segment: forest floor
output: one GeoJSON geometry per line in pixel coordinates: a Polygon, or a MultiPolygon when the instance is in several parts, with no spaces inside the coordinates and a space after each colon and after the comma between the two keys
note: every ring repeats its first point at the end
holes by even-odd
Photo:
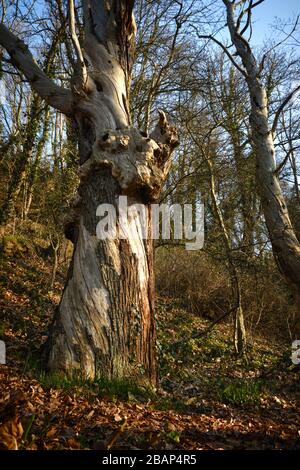
{"type": "Polygon", "coordinates": [[[44,375],[39,366],[39,348],[46,338],[47,329],[60,296],[64,279],[62,273],[58,273],[54,289],[49,290],[51,263],[35,253],[28,253],[26,246],[13,253],[1,252],[0,299],[0,339],[5,341],[7,349],[7,365],[0,365],[0,411],[20,391],[25,397],[25,402],[18,408],[24,432],[19,444],[20,449],[182,449],[190,450],[247,449],[300,449],[300,419],[299,410],[300,388],[300,369],[292,364],[290,346],[259,336],[250,338],[248,356],[242,359],[232,355],[231,326],[230,322],[217,325],[210,333],[204,334],[211,322],[191,314],[171,299],[160,296],[157,302],[158,345],[160,372],[160,390],[154,391],[126,381],[109,382],[102,379],[92,382],[44,375]]]}

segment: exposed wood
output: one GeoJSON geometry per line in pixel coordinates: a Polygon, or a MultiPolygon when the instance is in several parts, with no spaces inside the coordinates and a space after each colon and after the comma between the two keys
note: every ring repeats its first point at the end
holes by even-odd
{"type": "Polygon", "coordinates": [[[0,26],[0,43],[10,54],[13,64],[26,76],[35,91],[51,105],[71,117],[77,130],[79,144],[80,182],[78,193],[66,218],[66,233],[75,245],[67,283],[52,327],[46,349],[48,369],[69,374],[78,373],[91,378],[100,375],[114,377],[133,376],[143,376],[155,384],[157,379],[155,345],[153,260],[152,240],[143,240],[140,218],[138,213],[131,217],[125,229],[127,239],[99,240],[96,235],[97,218],[96,213],[99,203],[110,203],[117,208],[118,195],[130,195],[130,204],[143,202],[146,206],[146,223],[148,234],[152,233],[149,202],[157,199],[169,171],[171,154],[178,143],[177,131],[168,124],[165,114],[161,111],[157,127],[149,137],[132,128],[129,107],[129,92],[131,68],[134,59],[135,33],[136,28],[133,13],[134,1],[116,0],[82,0],[85,36],[81,46],[75,30],[74,2],[69,0],[69,19],[70,31],[78,62],[75,67],[70,90],[59,87],[38,67],[26,46],[4,26],[0,26]]]}
{"type": "Polygon", "coordinates": [[[0,45],[4,47],[10,55],[12,64],[21,72],[25,75],[30,84],[35,91],[52,106],[67,115],[71,114],[72,106],[72,96],[70,90],[64,88],[57,85],[43,72],[34,59],[26,44],[16,36],[2,23],[0,23],[0,45]]]}
{"type": "Polygon", "coordinates": [[[167,123],[165,114],[161,111],[157,127],[151,136],[144,136],[130,125],[129,96],[130,71],[133,59],[135,25],[132,13],[133,2],[84,2],[85,37],[83,47],[88,76],[84,92],[74,99],[74,119],[79,129],[80,169],[79,174],[81,183],[71,211],[66,220],[66,232],[75,244],[73,257],[68,280],[52,329],[48,345],[48,369],[70,374],[76,372],[92,378],[98,375],[106,375],[110,377],[143,376],[155,384],[157,380],[155,342],[153,260],[152,240],[143,240],[138,213],[131,218],[126,228],[127,239],[99,240],[96,235],[97,218],[96,214],[97,206],[102,203],[110,203],[117,209],[117,199],[119,195],[129,195],[131,204],[143,202],[146,206],[147,218],[147,230],[150,235],[151,226],[149,202],[157,199],[170,167],[170,156],[178,141],[177,131],[167,123]]]}
{"type": "MultiPolygon", "coordinates": [[[[272,129],[269,124],[269,117],[268,100],[266,90],[261,81],[260,76],[261,71],[248,42],[237,30],[235,19],[235,4],[227,0],[223,0],[227,10],[227,22],[232,41],[247,73],[246,79],[251,100],[251,109],[250,122],[252,130],[252,141],[256,154],[256,179],[265,218],[273,249],[274,256],[281,271],[295,288],[300,292],[300,246],[291,223],[287,207],[280,185],[276,170],[275,151],[273,136],[273,132],[276,125],[276,118],[272,129]]],[[[283,102],[279,111],[291,97],[290,94],[283,102]]]]}

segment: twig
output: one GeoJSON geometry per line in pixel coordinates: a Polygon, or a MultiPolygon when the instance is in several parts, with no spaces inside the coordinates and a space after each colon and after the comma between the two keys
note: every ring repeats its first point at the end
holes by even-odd
{"type": "Polygon", "coordinates": [[[204,331],[201,331],[196,333],[192,335],[188,338],[185,338],[175,342],[176,343],[172,343],[172,345],[176,345],[181,344],[187,341],[187,340],[194,339],[206,336],[214,327],[215,325],[219,323],[225,318],[235,311],[237,310],[237,306],[236,306],[225,312],[219,317],[211,323],[209,327],[204,331]]]}

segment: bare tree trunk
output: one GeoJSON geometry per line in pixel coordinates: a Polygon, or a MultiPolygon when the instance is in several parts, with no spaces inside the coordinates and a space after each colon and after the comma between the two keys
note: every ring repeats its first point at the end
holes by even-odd
{"type": "Polygon", "coordinates": [[[296,161],[295,150],[293,144],[293,139],[292,132],[293,128],[292,113],[290,109],[289,111],[289,122],[287,126],[286,126],[284,122],[284,128],[285,134],[287,138],[289,147],[289,151],[288,149],[290,163],[293,175],[294,183],[294,187],[296,199],[299,205],[300,203],[300,194],[299,187],[297,162],[296,161]]]}
{"type": "Polygon", "coordinates": [[[232,256],[231,245],[226,226],[225,225],[222,213],[219,206],[215,188],[215,181],[213,165],[210,157],[206,155],[206,160],[210,176],[210,187],[213,209],[220,228],[224,244],[227,260],[228,269],[230,278],[233,300],[235,306],[234,317],[234,347],[236,354],[241,355],[245,353],[246,345],[246,332],[242,304],[242,295],[239,274],[234,262],[234,260],[232,256]]]}
{"type": "Polygon", "coordinates": [[[156,127],[150,136],[130,127],[129,100],[130,72],[133,58],[135,24],[132,12],[134,2],[122,0],[82,0],[85,36],[82,50],[76,35],[73,0],[69,0],[69,12],[70,30],[77,61],[71,91],[56,85],[38,67],[24,44],[0,24],[0,42],[13,58],[15,65],[24,73],[34,89],[51,105],[71,117],[77,127],[79,141],[80,175],[81,180],[77,195],[66,221],[65,232],[74,244],[74,252],[66,285],[50,333],[46,349],[48,370],[69,374],[78,373],[91,378],[101,374],[110,377],[143,376],[154,384],[157,378],[155,344],[153,259],[152,237],[143,241],[138,216],[130,218],[127,228],[128,237],[103,240],[98,239],[96,233],[97,220],[96,209],[102,202],[117,207],[118,195],[127,195],[131,204],[143,202],[146,207],[148,233],[151,229],[150,203],[158,198],[171,164],[170,156],[178,141],[176,130],[168,124],[164,113],[160,111],[160,118],[156,127]]]}
{"type": "Polygon", "coordinates": [[[27,187],[27,193],[25,202],[24,213],[24,218],[26,219],[28,215],[31,205],[39,166],[43,152],[48,136],[48,131],[50,116],[50,111],[48,107],[45,112],[42,135],[37,145],[36,154],[34,160],[30,169],[29,168],[29,173],[27,187]]]}
{"type": "Polygon", "coordinates": [[[250,161],[250,157],[246,158],[244,154],[244,143],[239,121],[239,113],[242,114],[241,105],[239,102],[238,90],[236,88],[236,81],[235,70],[232,66],[229,73],[229,86],[228,97],[226,94],[223,106],[227,115],[228,127],[228,131],[230,135],[233,151],[233,156],[235,163],[237,174],[237,180],[241,197],[241,212],[243,220],[242,251],[246,254],[249,259],[254,255],[254,239],[255,217],[255,205],[256,201],[255,186],[255,175],[247,171],[250,161]]]}
{"type": "MultiPolygon", "coordinates": [[[[0,224],[4,224],[10,221],[15,215],[15,208],[18,196],[26,175],[26,170],[31,159],[36,142],[37,135],[40,124],[40,120],[44,105],[41,99],[41,94],[36,89],[30,108],[26,125],[25,134],[25,138],[22,151],[17,157],[16,164],[8,189],[6,197],[0,211],[0,224]]],[[[51,45],[47,51],[44,62],[43,67],[46,73],[52,73],[53,70],[55,54],[63,32],[63,26],[53,36],[51,45]]],[[[28,199],[25,201],[24,212],[25,219],[31,203],[32,194],[29,191],[28,199]],[[26,206],[29,200],[29,207],[26,206]]],[[[38,161],[46,138],[46,134],[38,145],[37,154],[38,161]]],[[[32,81],[38,79],[33,66],[30,71],[33,75],[32,81]]],[[[9,43],[12,48],[12,56],[16,52],[13,44],[9,43]]],[[[31,192],[32,185],[30,181],[29,188],[31,192]]],[[[10,42],[9,37],[4,38],[10,42]]],[[[46,109],[46,114],[50,112],[46,109]]],[[[49,116],[44,118],[48,120],[49,116]]],[[[5,35],[5,30],[3,34],[5,35]]]]}
{"type": "MultiPolygon", "coordinates": [[[[120,377],[140,374],[144,371],[152,381],[156,382],[155,338],[152,255],[152,242],[145,243],[137,232],[134,219],[129,240],[98,240],[96,236],[96,208],[101,202],[110,203],[116,207],[116,197],[121,194],[121,188],[111,175],[109,170],[95,169],[79,190],[82,198],[79,218],[76,229],[74,253],[67,284],[52,328],[48,364],[50,370],[58,370],[68,373],[79,372],[86,376],[94,378],[97,374],[112,377],[120,377]]],[[[69,223],[68,230],[72,227],[69,223]]]]}
{"type": "MultiPolygon", "coordinates": [[[[239,68],[245,77],[248,87],[251,100],[251,111],[250,120],[253,144],[256,154],[256,180],[265,219],[273,249],[274,256],[281,271],[300,294],[300,245],[292,226],[289,216],[286,203],[281,189],[276,169],[275,150],[273,136],[275,130],[276,118],[272,127],[269,126],[269,114],[267,93],[260,79],[261,67],[257,63],[249,44],[241,34],[234,15],[235,5],[228,0],[223,0],[227,10],[227,21],[232,40],[243,63],[243,69],[239,68]]],[[[248,10],[248,19],[251,18],[251,5],[248,10]]]]}
{"type": "MultiPolygon", "coordinates": [[[[75,97],[75,121],[78,127],[81,170],[81,182],[72,215],[66,223],[66,232],[75,244],[68,280],[52,329],[49,345],[48,369],[68,373],[79,372],[88,377],[103,375],[111,377],[144,376],[154,384],[157,379],[155,344],[153,254],[152,241],[142,239],[138,220],[134,217],[129,223],[129,239],[99,240],[96,236],[96,211],[99,204],[110,203],[117,209],[117,197],[122,194],[128,194],[131,204],[143,202],[147,205],[156,198],[166,174],[157,177],[157,169],[148,165],[155,165],[154,154],[165,152],[168,160],[173,138],[168,133],[167,124],[162,114],[157,129],[149,138],[130,126],[129,104],[128,95],[134,33],[134,22],[131,10],[124,2],[110,2],[110,8],[97,1],[84,2],[85,26],[85,61],[90,69],[87,79],[82,69],[81,83],[74,84],[73,90],[82,88],[83,92],[75,97]],[[150,138],[163,139],[161,147],[150,138]]],[[[150,210],[148,206],[147,224],[149,235],[151,230],[150,210]]]]}

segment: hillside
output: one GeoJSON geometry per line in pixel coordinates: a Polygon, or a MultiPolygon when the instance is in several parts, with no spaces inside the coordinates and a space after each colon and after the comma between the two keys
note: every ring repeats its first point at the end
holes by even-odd
{"type": "Polygon", "coordinates": [[[0,338],[5,341],[7,348],[7,365],[0,365],[0,393],[2,409],[23,393],[25,401],[18,405],[24,433],[19,445],[21,449],[258,449],[300,449],[300,419],[298,411],[300,394],[299,369],[291,364],[289,346],[262,336],[251,337],[247,356],[241,360],[232,354],[230,321],[220,323],[207,333],[205,333],[212,323],[178,306],[178,301],[160,295],[157,300],[158,345],[160,372],[160,389],[155,391],[126,381],[108,381],[100,378],[93,382],[83,381],[79,377],[69,380],[56,376],[45,375],[40,366],[40,349],[47,337],[47,330],[62,290],[65,272],[59,269],[53,290],[48,290],[52,266],[51,257],[44,256],[28,241],[10,237],[10,243],[2,240],[1,265],[0,338]]]}

